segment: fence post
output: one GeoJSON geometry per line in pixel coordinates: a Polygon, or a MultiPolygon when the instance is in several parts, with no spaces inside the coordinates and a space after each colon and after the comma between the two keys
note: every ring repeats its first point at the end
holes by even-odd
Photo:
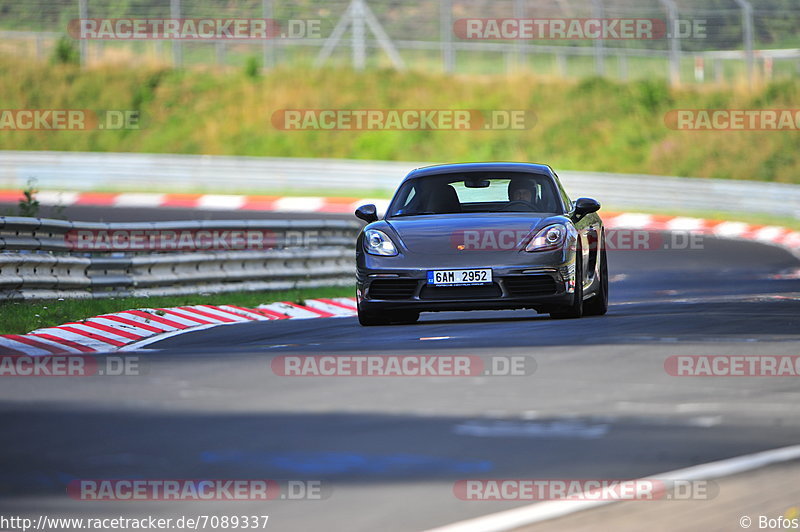
{"type": "Polygon", "coordinates": [[[705,64],[704,59],[702,55],[695,55],[694,62],[694,74],[696,82],[703,82],[705,79],[705,64]]]}
{"type": "MultiPolygon", "coordinates": [[[[88,41],[85,39],[80,39],[79,44],[80,59],[80,63],[82,67],[86,66],[88,59],[88,41]]],[[[87,0],[79,0],[78,4],[79,10],[79,19],[83,20],[88,18],[88,11],[87,0]]]]}
{"type": "MultiPolygon", "coordinates": [[[[266,70],[272,68],[275,63],[275,56],[274,39],[279,36],[276,35],[264,40],[262,52],[262,68],[266,70]]],[[[268,21],[267,23],[270,28],[275,28],[277,27],[274,21],[272,20],[274,16],[273,5],[273,0],[262,0],[262,17],[268,21]]]]}
{"type": "Polygon", "coordinates": [[[354,69],[361,70],[365,69],[366,55],[365,30],[365,16],[363,0],[353,0],[352,7],[352,57],[354,69]]]}
{"type": "MultiPolygon", "coordinates": [[[[521,39],[519,37],[514,41],[515,69],[518,71],[522,70],[523,61],[523,51],[521,39]]],[[[518,20],[525,18],[525,9],[524,0],[514,0],[514,17],[518,20]]]]}
{"type": "Polygon", "coordinates": [[[754,70],[753,29],[753,13],[752,4],[747,0],[735,0],[742,10],[743,33],[748,81],[751,86],[753,82],[754,70]]]}
{"type": "MultiPolygon", "coordinates": [[[[599,76],[604,76],[605,72],[605,55],[603,34],[601,34],[600,38],[594,40],[595,61],[596,69],[596,74],[599,76]]],[[[604,15],[604,8],[602,0],[592,0],[593,16],[596,19],[602,19],[604,15]]]]}
{"type": "Polygon", "coordinates": [[[224,41],[217,41],[215,44],[215,58],[217,66],[224,66],[226,62],[226,45],[224,41]]]}
{"type": "Polygon", "coordinates": [[[555,55],[555,59],[558,76],[562,78],[567,78],[567,61],[564,52],[558,51],[555,55]]]}
{"type": "MultiPolygon", "coordinates": [[[[183,63],[182,58],[182,42],[178,39],[173,39],[171,42],[173,54],[173,66],[176,68],[181,68],[183,63]]],[[[181,0],[170,0],[170,15],[172,19],[181,19],[181,0]]]]}
{"type": "Polygon", "coordinates": [[[678,16],[678,11],[677,6],[674,0],[659,0],[667,8],[668,20],[667,32],[669,41],[669,65],[670,81],[671,85],[676,86],[680,84],[680,45],[677,22],[678,16]]]}
{"type": "Polygon", "coordinates": [[[452,0],[440,0],[440,34],[443,71],[450,74],[454,71],[455,61],[453,43],[452,0]]]}

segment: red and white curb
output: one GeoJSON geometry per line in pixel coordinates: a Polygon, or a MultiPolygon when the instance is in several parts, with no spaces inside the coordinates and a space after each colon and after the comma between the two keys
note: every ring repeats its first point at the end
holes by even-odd
{"type": "Polygon", "coordinates": [[[606,213],[602,215],[605,227],[609,229],[624,229],[654,231],[680,231],[703,234],[720,238],[749,240],[782,247],[800,257],[800,232],[780,226],[756,225],[741,222],[714,220],[680,216],[658,215],[639,213],[606,213]]]}
{"type": "Polygon", "coordinates": [[[261,305],[256,308],[248,308],[232,305],[199,305],[169,308],[137,309],[103,315],[54,327],[43,328],[24,335],[0,335],[0,354],[29,355],[71,354],[116,351],[133,345],[142,346],[149,340],[153,341],[178,333],[212,326],[253,321],[267,321],[285,319],[301,319],[354,316],[357,312],[355,298],[307,299],[303,305],[287,302],[279,302],[261,305]]]}
{"type": "MultiPolygon", "coordinates": [[[[37,193],[36,198],[41,205],[66,207],[75,206],[157,208],[182,208],[227,211],[262,211],[296,213],[352,214],[358,206],[369,203],[375,204],[380,212],[385,209],[390,201],[384,199],[361,199],[353,197],[304,197],[288,196],[201,194],[163,193],[128,193],[49,191],[44,190],[37,193]]],[[[20,191],[0,190],[0,203],[16,203],[24,198],[20,191]]]]}

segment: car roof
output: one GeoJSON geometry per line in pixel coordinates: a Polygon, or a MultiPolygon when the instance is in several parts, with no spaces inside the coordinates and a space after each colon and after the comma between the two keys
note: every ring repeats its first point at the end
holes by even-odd
{"type": "Polygon", "coordinates": [[[554,173],[548,165],[532,163],[506,162],[474,162],[472,163],[455,163],[434,165],[418,168],[412,171],[405,177],[404,181],[406,180],[433,175],[439,175],[443,174],[487,171],[506,172],[520,172],[536,174],[542,174],[555,177],[554,173]]]}

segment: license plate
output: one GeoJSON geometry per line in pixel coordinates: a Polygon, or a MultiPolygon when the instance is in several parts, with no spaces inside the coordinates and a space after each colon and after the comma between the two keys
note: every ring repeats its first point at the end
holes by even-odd
{"type": "Polygon", "coordinates": [[[481,285],[492,283],[492,269],[468,269],[466,270],[436,270],[428,271],[427,283],[431,285],[442,286],[481,285]]]}

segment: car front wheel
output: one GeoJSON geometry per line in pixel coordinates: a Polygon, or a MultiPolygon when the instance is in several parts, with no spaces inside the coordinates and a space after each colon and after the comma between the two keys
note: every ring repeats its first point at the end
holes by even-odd
{"type": "Polygon", "coordinates": [[[584,307],[584,315],[598,316],[606,314],[608,309],[608,272],[605,246],[603,241],[603,248],[600,257],[601,262],[600,271],[599,287],[595,296],[585,302],[584,307]]]}

